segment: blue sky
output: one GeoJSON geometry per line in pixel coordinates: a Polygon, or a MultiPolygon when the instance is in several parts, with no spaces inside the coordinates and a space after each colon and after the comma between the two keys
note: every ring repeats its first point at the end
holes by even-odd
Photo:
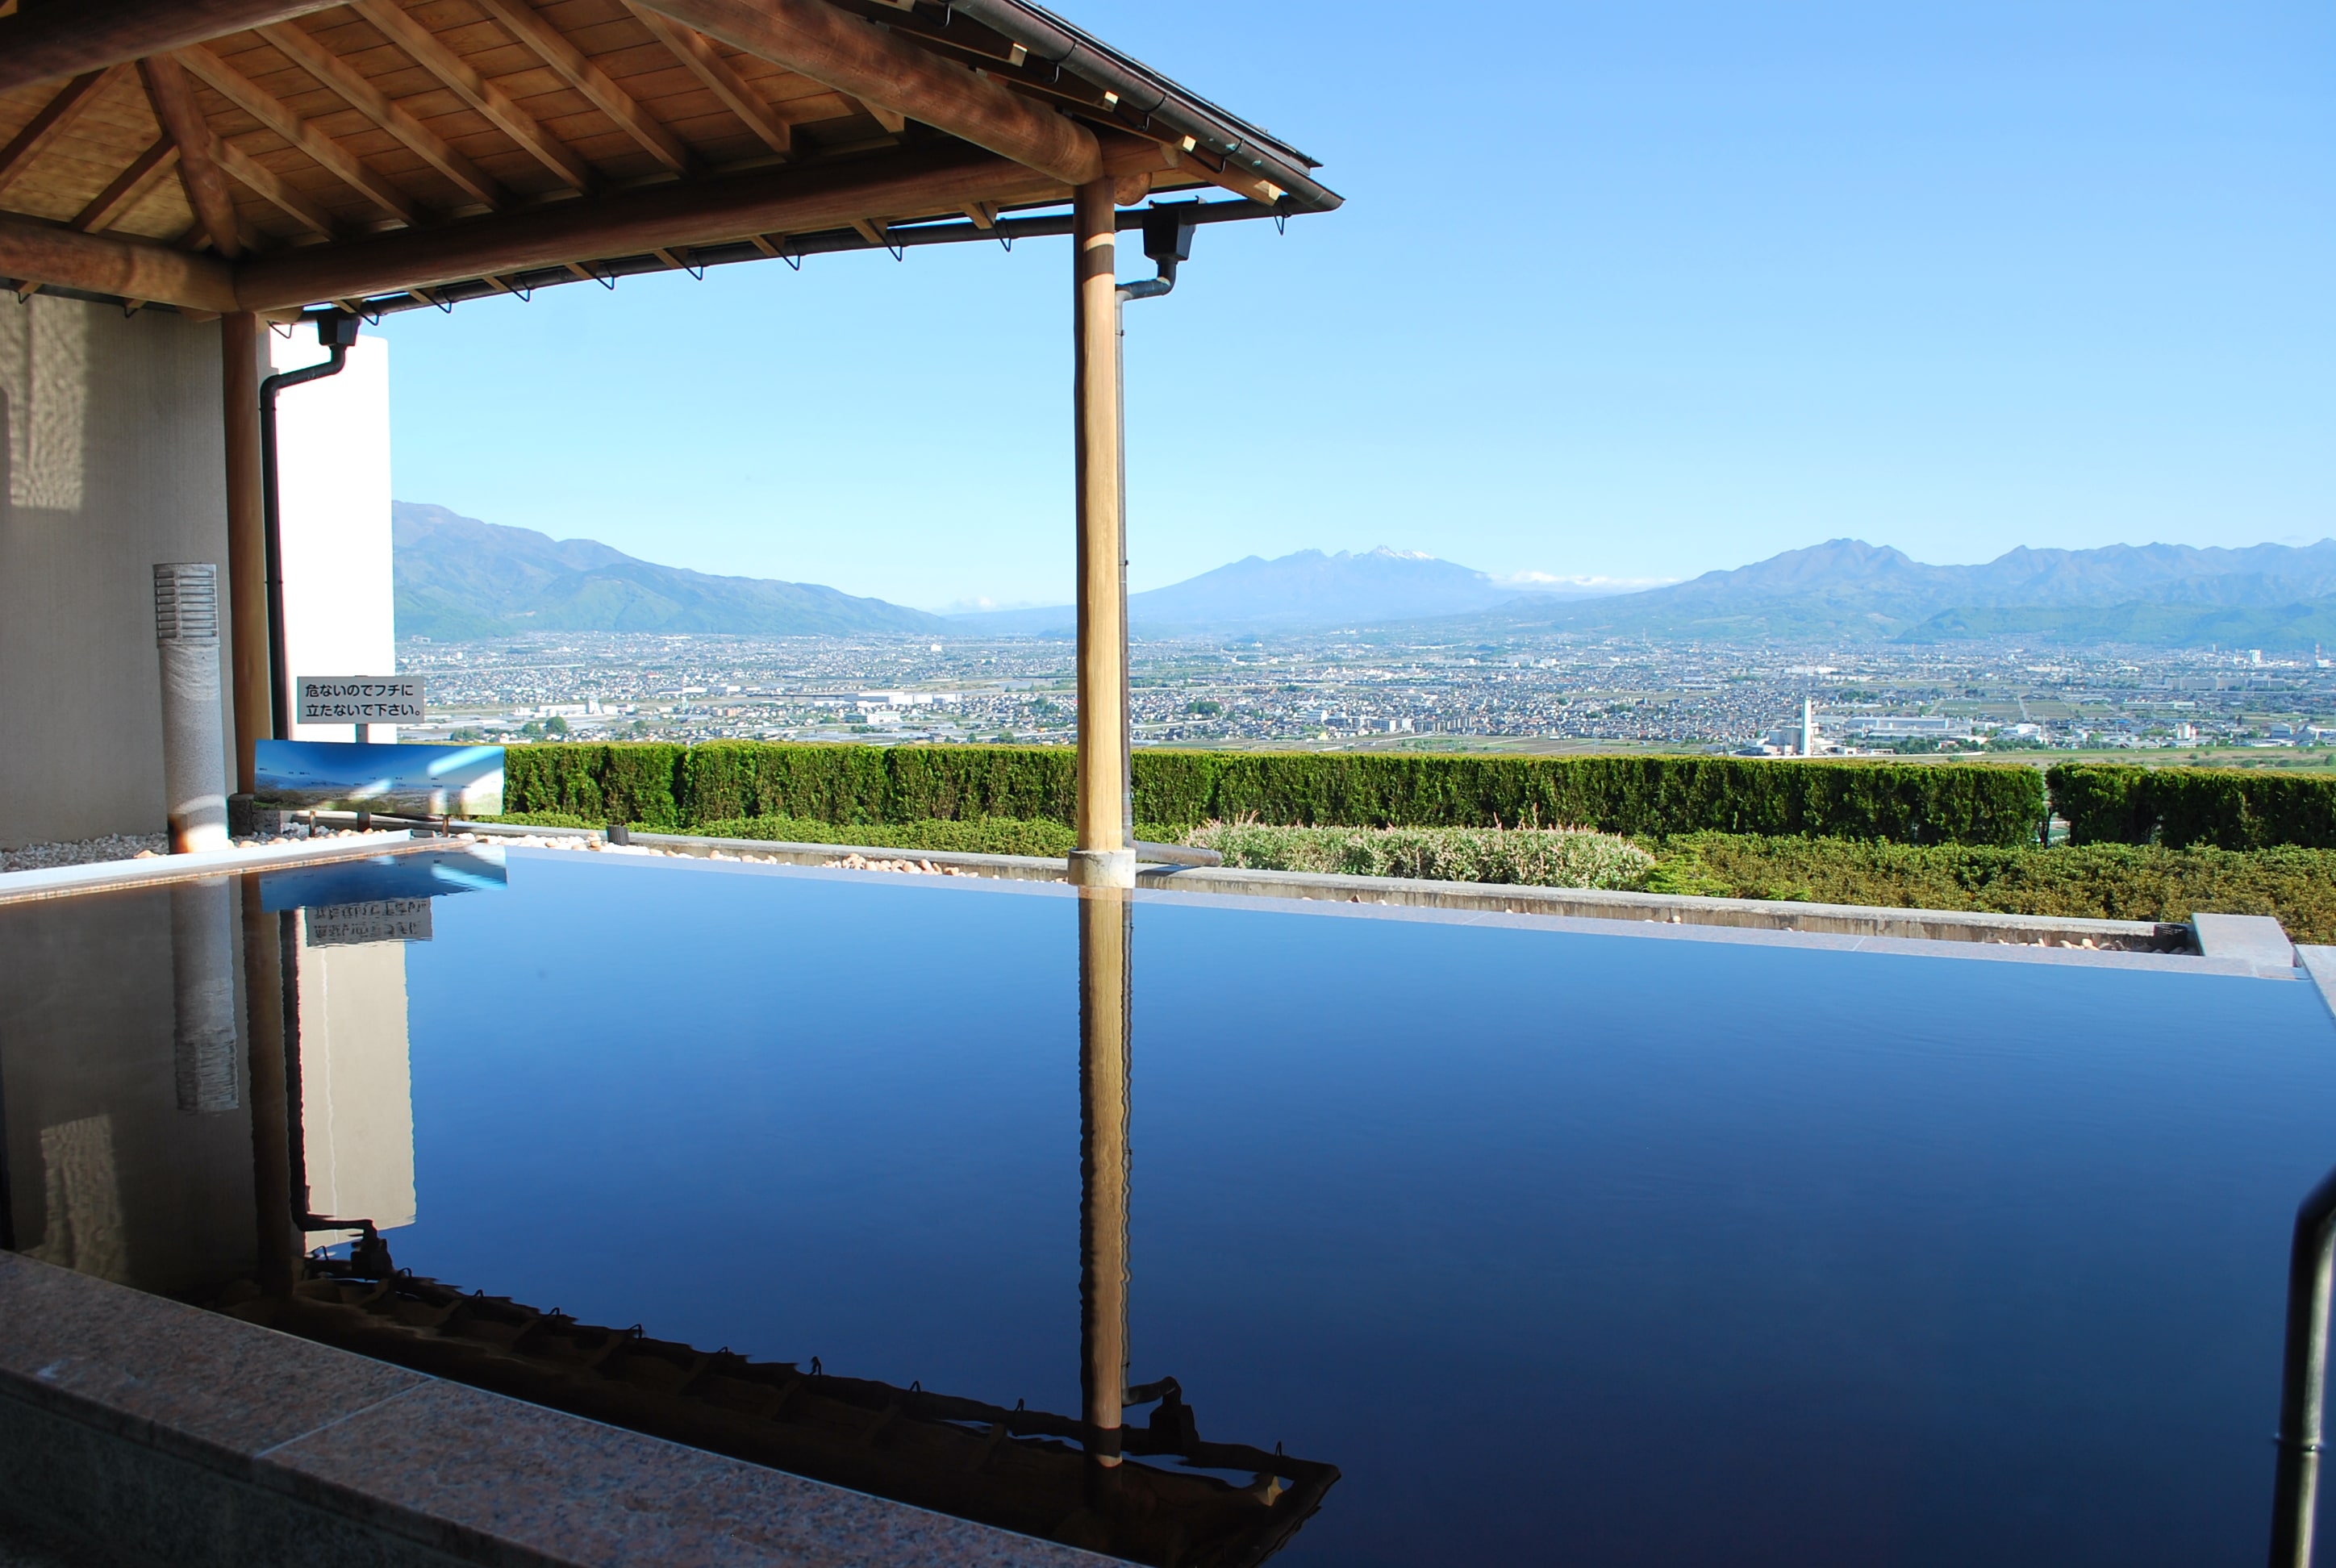
{"type": "MultiPolygon", "coordinates": [[[[1675,578],[1848,534],[1942,562],[1983,560],[2018,544],[2305,542],[2336,526],[2336,11],[2308,4],[1559,4],[1507,0],[1455,10],[1368,3],[1056,0],[1077,22],[1312,152],[1348,205],[1329,217],[1205,229],[1172,298],[1129,307],[1131,586],[1157,587],[1244,555],[1394,545],[1505,573],[1675,578]]],[[[1071,578],[1067,242],[835,257],[568,288],[392,318],[396,494],[703,570],[816,581],[916,605],[1062,600],[1071,578]]]]}

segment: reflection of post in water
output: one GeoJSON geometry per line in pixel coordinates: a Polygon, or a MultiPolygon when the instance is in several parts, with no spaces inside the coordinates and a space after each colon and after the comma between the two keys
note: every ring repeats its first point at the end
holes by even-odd
{"type": "MultiPolygon", "coordinates": [[[[310,1258],[297,1288],[238,1310],[248,1320],[414,1368],[781,1469],[1160,1568],[1256,1568],[1304,1525],[1339,1475],[1334,1466],[1243,1444],[1204,1440],[1176,1378],[1128,1386],[1132,894],[1122,889],[1079,890],[1081,1142],[1081,1409],[1076,1417],[825,1371],[819,1363],[764,1362],[572,1318],[394,1269],[377,1228],[345,1259],[310,1258]],[[1130,1424],[1128,1407],[1153,1409],[1130,1424]]],[[[413,1214],[410,1162],[399,1186],[387,1163],[343,1161],[342,1090],[362,1081],[340,1057],[345,1046],[396,1077],[368,1070],[359,1104],[404,1111],[403,1139],[365,1138],[365,1148],[411,1147],[402,1007],[377,989],[358,1010],[363,1030],[345,1033],[332,1001],[373,969],[322,963],[318,946],[349,926],[309,910],[282,957],[298,993],[277,1024],[295,1043],[276,1087],[293,1191],[354,1203],[364,1178],[366,1205],[342,1213],[413,1214]],[[336,1124],[327,1139],[315,1124],[327,1112],[336,1124]]],[[[336,1222],[293,1209],[313,1242],[336,1222]]]]}
{"type": "Polygon", "coordinates": [[[299,1278],[303,1239],[295,1222],[296,1201],[292,1189],[292,1115],[287,1096],[285,965],[286,917],[264,911],[258,877],[242,878],[240,888],[247,1006],[249,1022],[249,1063],[258,1283],[270,1295],[289,1296],[299,1278]]]}
{"type": "Polygon", "coordinates": [[[183,1113],[214,1113],[238,1109],[233,893],[224,879],[176,883],[169,887],[174,1014],[174,1072],[177,1106],[183,1113]]]}
{"type": "Polygon", "coordinates": [[[1120,1464],[1122,1422],[1128,1367],[1130,1028],[1132,904],[1124,889],[1085,888],[1079,891],[1081,1145],[1081,1266],[1083,1416],[1094,1437],[1089,1451],[1106,1468],[1120,1464]]]}

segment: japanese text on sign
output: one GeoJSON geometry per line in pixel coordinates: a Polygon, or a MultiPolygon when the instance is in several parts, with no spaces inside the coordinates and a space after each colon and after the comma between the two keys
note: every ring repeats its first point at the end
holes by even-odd
{"type": "Polygon", "coordinates": [[[297,723],[418,724],[425,719],[423,679],[419,677],[301,677],[296,680],[297,723]]]}

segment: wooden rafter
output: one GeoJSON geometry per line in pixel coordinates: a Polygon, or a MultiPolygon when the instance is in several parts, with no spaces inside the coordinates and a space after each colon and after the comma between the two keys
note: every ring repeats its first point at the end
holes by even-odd
{"type": "Polygon", "coordinates": [[[239,149],[213,135],[209,151],[219,169],[313,233],[329,239],[336,233],[332,219],[278,175],[239,149]]]}
{"type": "Polygon", "coordinates": [[[0,15],[0,93],[135,60],[330,6],[336,0],[62,0],[16,15],[0,15]]]}
{"type": "Polygon", "coordinates": [[[793,156],[792,128],[736,71],[708,39],[656,12],[637,5],[630,6],[636,15],[667,49],[752,131],[774,151],[783,157],[793,156]]]}
{"type": "Polygon", "coordinates": [[[1083,126],[955,62],[819,0],[639,0],[642,4],[700,32],[861,101],[930,125],[1072,186],[1093,180],[1101,171],[1101,151],[1094,134],[1083,126]]]}
{"type": "Polygon", "coordinates": [[[674,134],[579,51],[566,36],[543,20],[524,0],[473,0],[475,4],[522,45],[541,59],[561,80],[589,101],[672,173],[686,176],[695,170],[696,160],[674,134]]]}
{"type": "Polygon", "coordinates": [[[260,36],[428,163],[472,199],[492,208],[507,205],[509,198],[499,183],[297,24],[287,23],[258,28],[260,36]]]}
{"type": "Polygon", "coordinates": [[[349,6],[422,68],[489,121],[571,190],[589,192],[598,183],[590,169],[574,151],[545,131],[532,117],[410,16],[393,0],[349,0],[349,6]]]}
{"type": "Polygon", "coordinates": [[[0,190],[14,181],[48,146],[63,136],[126,66],[116,66],[85,73],[66,83],[0,152],[0,190]]]}
{"type": "Polygon", "coordinates": [[[178,53],[177,57],[190,72],[384,211],[410,225],[419,221],[416,209],[404,192],[366,167],[344,146],[301,118],[208,48],[196,44],[178,53]]]}
{"type": "MultiPolygon", "coordinates": [[[[211,151],[217,141],[201,114],[184,69],[171,55],[161,54],[140,61],[139,69],[159,124],[179,150],[179,173],[200,229],[221,257],[232,259],[239,256],[243,248],[226,179],[211,151]]],[[[165,297],[151,291],[144,297],[165,297]]]]}
{"type": "Polygon", "coordinates": [[[180,154],[176,142],[165,132],[115,178],[72,219],[69,227],[85,232],[102,231],[138,204],[161,180],[176,168],[180,154]]]}

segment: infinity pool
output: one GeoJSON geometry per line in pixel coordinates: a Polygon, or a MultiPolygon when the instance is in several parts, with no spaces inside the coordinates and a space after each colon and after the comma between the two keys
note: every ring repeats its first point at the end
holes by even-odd
{"type": "MultiPolygon", "coordinates": [[[[1937,957],[1144,892],[1101,921],[1065,888],[514,850],[275,883],[235,941],[283,928],[310,1211],[375,1221],[401,1270],[664,1339],[1013,1407],[1079,1413],[1095,1308],[1081,1293],[1100,1227],[1124,1242],[1127,1381],[1175,1378],[1204,1437],[1336,1465],[1341,1476],[1276,1563],[2255,1563],[2266,1539],[2288,1227],[2298,1198],[2336,1161],[2336,1027],[2313,988],[2167,959],[2029,962],[1940,943],[1937,957]],[[1124,1213],[1097,1217],[1093,1175],[1098,931],[1127,966],[1124,1213]]],[[[188,1024],[187,930],[209,918],[180,888],[0,908],[0,1051],[12,1246],[203,1300],[253,1268],[252,1075],[188,1024]]]]}

